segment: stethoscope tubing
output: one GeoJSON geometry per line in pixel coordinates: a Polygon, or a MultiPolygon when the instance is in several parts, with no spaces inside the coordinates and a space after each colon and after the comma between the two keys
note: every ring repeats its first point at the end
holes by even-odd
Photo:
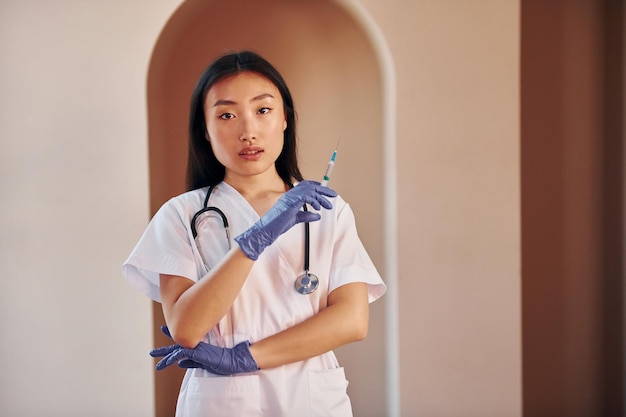
{"type": "MultiPolygon", "coordinates": [[[[296,278],[294,285],[295,290],[299,293],[305,295],[311,294],[318,288],[319,280],[317,276],[309,272],[310,262],[310,227],[308,222],[304,222],[304,273],[296,278]]],[[[231,247],[230,231],[228,219],[224,212],[220,209],[214,206],[209,206],[209,198],[216,185],[211,185],[208,189],[201,209],[194,214],[191,220],[191,232],[196,245],[199,250],[197,223],[200,216],[205,213],[212,211],[218,214],[222,221],[226,234],[229,251],[231,247]]],[[[306,204],[303,204],[303,210],[308,211],[306,204]]],[[[207,268],[205,260],[203,259],[207,268]]]]}

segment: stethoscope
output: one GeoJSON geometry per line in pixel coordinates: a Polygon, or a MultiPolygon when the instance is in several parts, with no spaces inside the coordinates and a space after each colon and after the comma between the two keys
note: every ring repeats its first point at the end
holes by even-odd
{"type": "MultiPolygon", "coordinates": [[[[310,239],[309,222],[304,222],[304,273],[297,277],[294,283],[294,288],[299,294],[306,295],[313,293],[319,287],[319,280],[317,276],[309,272],[310,248],[310,239]]],[[[207,191],[202,208],[193,215],[191,222],[191,228],[193,239],[207,270],[208,270],[208,265],[200,249],[200,245],[197,228],[197,224],[198,220],[202,214],[212,211],[218,214],[222,221],[225,232],[229,251],[233,245],[231,245],[230,232],[228,220],[223,211],[216,207],[208,205],[210,196],[215,186],[211,185],[207,191]]],[[[304,211],[308,211],[306,205],[303,206],[304,211]]]]}

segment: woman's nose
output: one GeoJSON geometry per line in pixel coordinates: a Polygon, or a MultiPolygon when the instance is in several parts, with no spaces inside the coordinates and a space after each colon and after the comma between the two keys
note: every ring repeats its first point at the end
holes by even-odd
{"type": "Polygon", "coordinates": [[[256,140],[256,124],[253,118],[249,117],[243,117],[242,119],[240,137],[239,139],[242,141],[249,141],[256,140]]]}

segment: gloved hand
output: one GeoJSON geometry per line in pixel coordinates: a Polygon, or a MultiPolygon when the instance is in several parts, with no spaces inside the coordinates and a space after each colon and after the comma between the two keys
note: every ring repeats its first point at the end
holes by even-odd
{"type": "MultiPolygon", "coordinates": [[[[183,368],[193,368],[200,367],[212,373],[219,375],[230,375],[258,371],[259,369],[249,350],[250,342],[246,341],[238,344],[232,348],[222,348],[201,342],[193,349],[184,348],[177,344],[166,346],[152,350],[149,354],[153,357],[164,357],[156,365],[156,370],[162,370],[176,362],[183,368]]],[[[166,325],[160,328],[166,336],[172,338],[166,325]]]]}
{"type": "Polygon", "coordinates": [[[337,197],[337,192],[314,181],[302,181],[282,195],[270,210],[245,232],[234,239],[249,259],[256,260],[266,247],[270,245],[282,234],[298,223],[305,222],[313,222],[318,220],[322,217],[318,213],[301,211],[304,204],[310,204],[316,211],[321,208],[332,209],[332,204],[324,197],[337,197]]]}

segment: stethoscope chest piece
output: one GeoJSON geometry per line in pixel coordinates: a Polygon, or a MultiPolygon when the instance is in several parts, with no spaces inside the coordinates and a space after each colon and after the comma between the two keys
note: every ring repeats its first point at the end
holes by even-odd
{"type": "Polygon", "coordinates": [[[318,288],[319,284],[319,280],[317,276],[307,271],[306,271],[296,279],[294,285],[295,290],[300,294],[307,295],[312,293],[318,288]]]}

